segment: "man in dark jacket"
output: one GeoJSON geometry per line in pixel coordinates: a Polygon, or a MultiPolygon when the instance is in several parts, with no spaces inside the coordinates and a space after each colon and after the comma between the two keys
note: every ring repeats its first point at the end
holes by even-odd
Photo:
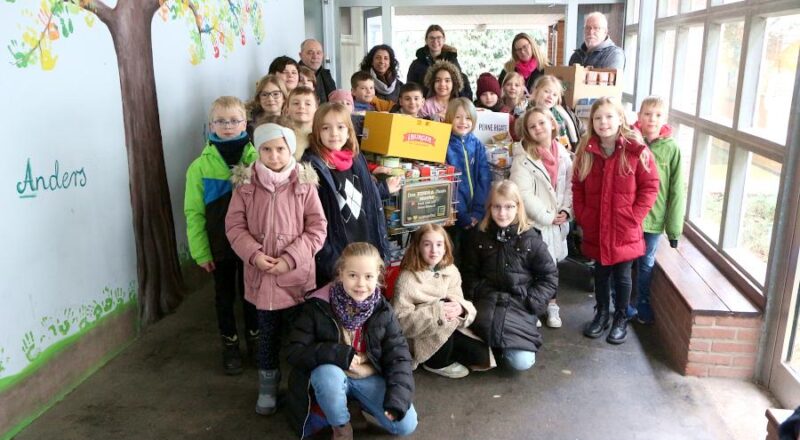
{"type": "Polygon", "coordinates": [[[300,59],[300,65],[305,66],[313,70],[316,74],[316,93],[319,99],[320,104],[327,102],[327,96],[337,88],[335,83],[329,70],[322,67],[324,56],[321,43],[314,39],[307,39],[301,44],[300,59]]]}
{"type": "Polygon", "coordinates": [[[620,73],[624,69],[625,63],[625,55],[623,49],[615,45],[608,35],[608,23],[605,15],[599,12],[592,12],[586,16],[584,31],[584,42],[581,47],[575,50],[569,61],[569,65],[578,64],[585,66],[592,66],[602,68],[616,68],[620,73]]]}

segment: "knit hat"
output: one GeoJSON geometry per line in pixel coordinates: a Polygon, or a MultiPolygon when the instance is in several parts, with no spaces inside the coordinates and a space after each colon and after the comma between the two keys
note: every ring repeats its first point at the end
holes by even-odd
{"type": "Polygon", "coordinates": [[[501,90],[499,82],[492,74],[488,72],[483,72],[479,77],[477,81],[477,96],[479,99],[481,95],[486,92],[492,92],[499,96],[501,95],[501,90]]]}
{"type": "Polygon", "coordinates": [[[254,145],[257,149],[265,142],[280,138],[284,138],[291,154],[294,155],[297,149],[297,143],[295,134],[292,129],[273,123],[268,123],[257,126],[253,134],[254,145]]]}
{"type": "Polygon", "coordinates": [[[351,91],[343,89],[337,89],[333,91],[328,95],[328,102],[339,101],[348,101],[352,106],[353,102],[353,97],[351,91]]]}

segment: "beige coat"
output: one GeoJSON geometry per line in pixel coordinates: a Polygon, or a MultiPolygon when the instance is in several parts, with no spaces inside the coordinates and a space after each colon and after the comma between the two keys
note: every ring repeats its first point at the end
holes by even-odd
{"type": "Polygon", "coordinates": [[[396,281],[392,303],[402,330],[408,342],[413,358],[414,367],[427,360],[440,349],[451,335],[458,329],[465,331],[475,318],[476,310],[472,303],[464,299],[461,286],[462,282],[460,274],[455,265],[449,265],[439,272],[427,271],[415,272],[403,270],[396,281]],[[445,299],[458,302],[465,311],[464,316],[448,322],[444,317],[442,304],[445,299]]]}

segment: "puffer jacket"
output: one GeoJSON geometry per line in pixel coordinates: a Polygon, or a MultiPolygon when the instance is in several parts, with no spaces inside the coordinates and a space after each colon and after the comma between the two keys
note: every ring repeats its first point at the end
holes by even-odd
{"type": "MultiPolygon", "coordinates": [[[[288,362],[292,368],[288,385],[287,413],[291,426],[304,438],[324,428],[328,424],[323,415],[312,413],[313,391],[309,381],[311,371],[323,364],[333,364],[347,371],[355,354],[353,346],[340,343],[340,331],[330,304],[330,283],[310,295],[293,324],[286,349],[288,362]]],[[[391,410],[402,420],[412,403],[415,388],[408,345],[393,310],[386,299],[381,297],[372,314],[363,325],[362,331],[366,336],[366,353],[373,367],[387,381],[383,407],[387,410],[391,410]]]]}
{"type": "Polygon", "coordinates": [[[588,142],[585,154],[589,154],[593,156],[592,168],[584,180],[580,181],[577,168],[573,176],[573,207],[577,223],[582,227],[583,235],[581,246],[582,253],[606,266],[631,260],[644,254],[645,246],[643,238],[642,223],[655,201],[659,186],[658,170],[652,159],[652,154],[648,151],[650,159],[647,169],[639,158],[647,146],[618,136],[615,152],[608,158],[604,158],[599,138],[595,135],[588,142]],[[619,162],[623,153],[634,172],[621,174],[619,162]]]}
{"type": "Polygon", "coordinates": [[[466,97],[471,100],[473,99],[473,94],[468,77],[462,70],[457,58],[457,50],[453,47],[444,44],[441,54],[434,59],[431,55],[429,49],[426,45],[420,48],[416,51],[416,58],[409,67],[406,80],[409,82],[415,82],[423,88],[423,96],[428,96],[428,91],[424,84],[424,77],[429,67],[433,65],[436,61],[443,60],[453,63],[458,67],[462,77],[464,87],[459,94],[460,97],[466,97]]]}
{"type": "Polygon", "coordinates": [[[572,160],[570,155],[563,146],[559,144],[558,175],[555,190],[553,187],[550,176],[541,160],[535,160],[528,154],[520,144],[515,144],[514,153],[510,175],[510,179],[518,185],[528,219],[541,233],[542,238],[555,261],[560,261],[567,257],[568,251],[566,239],[569,232],[569,222],[558,225],[553,224],[556,215],[562,211],[566,212],[570,219],[573,217],[572,206],[572,160]]]}
{"type": "Polygon", "coordinates": [[[609,36],[592,51],[588,51],[586,44],[582,43],[580,47],[570,57],[568,65],[579,64],[583,66],[591,66],[601,68],[613,68],[618,69],[618,73],[622,72],[625,66],[625,54],[622,48],[615,45],[609,36]]]}
{"type": "Polygon", "coordinates": [[[463,228],[471,224],[472,219],[481,220],[485,213],[485,205],[491,183],[491,175],[484,145],[473,133],[469,133],[465,136],[451,135],[446,156],[446,163],[455,167],[457,172],[461,173],[457,197],[457,220],[456,225],[463,228]]]}
{"type": "Polygon", "coordinates": [[[414,359],[414,367],[427,360],[439,350],[455,331],[468,328],[475,318],[476,311],[472,303],[464,299],[461,287],[462,282],[460,274],[455,265],[452,264],[436,272],[429,270],[415,272],[407,270],[401,272],[395,284],[392,303],[403,332],[407,339],[414,359]],[[443,312],[444,300],[458,302],[464,310],[463,316],[451,321],[445,320],[443,312]]]}
{"type": "MultiPolygon", "coordinates": [[[[649,233],[659,233],[666,232],[669,240],[678,240],[683,231],[686,195],[684,188],[684,178],[681,164],[682,160],[680,149],[672,136],[672,128],[665,123],[660,131],[659,136],[648,145],[657,164],[660,182],[658,195],[652,208],[643,223],[643,231],[649,233]]],[[[638,122],[633,127],[641,131],[638,122]]]]}
{"type": "Polygon", "coordinates": [[[302,303],[305,293],[315,288],[314,276],[315,270],[314,256],[320,249],[326,237],[327,222],[317,192],[318,178],[310,164],[297,164],[285,184],[278,187],[266,187],[253,174],[257,172],[253,166],[234,168],[232,182],[236,185],[226,217],[226,234],[233,249],[244,263],[245,298],[260,310],[280,310],[302,303]],[[284,258],[290,266],[289,272],[276,276],[260,270],[254,265],[255,258],[265,255],[284,258]]]}
{"type": "Polygon", "coordinates": [[[537,328],[537,316],[545,313],[547,303],[555,294],[558,284],[558,274],[556,266],[538,232],[533,227],[517,236],[515,224],[509,229],[507,242],[497,240],[498,228],[491,220],[486,231],[474,230],[464,256],[464,295],[476,306],[477,316],[470,328],[493,348],[522,350],[536,352],[542,344],[542,338],[537,328]]]}

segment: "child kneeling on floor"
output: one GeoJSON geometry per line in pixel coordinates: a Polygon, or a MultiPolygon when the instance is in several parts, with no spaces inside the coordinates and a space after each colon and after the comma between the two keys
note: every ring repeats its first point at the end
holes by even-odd
{"type": "Polygon", "coordinates": [[[352,439],[353,434],[347,402],[348,398],[357,400],[365,412],[389,432],[396,435],[409,435],[417,426],[417,415],[412,403],[414,384],[409,348],[393,310],[378,288],[385,265],[376,247],[364,242],[354,242],[345,247],[335,267],[336,280],[311,294],[295,322],[287,350],[289,364],[293,367],[289,380],[289,393],[288,404],[290,421],[303,437],[314,434],[328,425],[333,427],[333,439],[352,439]],[[314,400],[322,411],[314,411],[314,400]]]}
{"type": "Polygon", "coordinates": [[[537,328],[537,316],[544,314],[549,301],[555,294],[558,284],[558,273],[555,263],[539,233],[529,224],[519,189],[515,183],[508,179],[493,185],[487,204],[487,213],[472,236],[464,253],[464,295],[475,304],[477,315],[470,328],[492,348],[496,356],[502,357],[506,365],[514,370],[527,370],[534,365],[537,351],[542,344],[542,338],[537,328]]]}
{"type": "Polygon", "coordinates": [[[461,276],[454,263],[452,244],[443,227],[435,224],[426,224],[413,233],[410,244],[401,263],[401,272],[395,285],[392,302],[404,334],[408,340],[415,366],[421,363],[424,369],[444,377],[460,378],[469,374],[468,366],[483,370],[490,367],[490,351],[487,345],[472,335],[466,328],[475,320],[476,310],[472,303],[464,299],[461,287],[461,276]]]}

